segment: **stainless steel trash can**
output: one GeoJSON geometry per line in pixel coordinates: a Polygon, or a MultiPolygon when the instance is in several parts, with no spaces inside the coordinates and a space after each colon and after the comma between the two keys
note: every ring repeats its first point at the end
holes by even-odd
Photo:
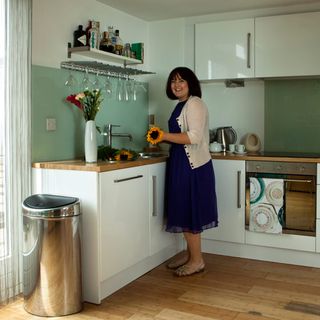
{"type": "Polygon", "coordinates": [[[23,283],[24,305],[25,310],[32,314],[40,316],[61,316],[79,312],[82,308],[81,257],[80,206],[80,202],[78,198],[44,194],[37,194],[29,197],[24,200],[22,205],[23,213],[23,283]]]}

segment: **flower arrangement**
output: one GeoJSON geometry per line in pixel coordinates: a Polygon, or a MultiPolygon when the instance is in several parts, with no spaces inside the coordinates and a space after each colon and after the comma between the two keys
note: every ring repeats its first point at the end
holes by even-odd
{"type": "Polygon", "coordinates": [[[152,127],[148,130],[147,135],[147,141],[152,144],[154,145],[162,141],[163,132],[160,128],[156,127],[152,127]]]}
{"type": "Polygon", "coordinates": [[[94,120],[100,108],[101,102],[102,104],[103,99],[101,95],[101,91],[98,89],[94,89],[91,91],[87,89],[82,92],[77,94],[75,94],[69,95],[65,100],[77,106],[83,113],[83,114],[85,121],[94,120]]]}

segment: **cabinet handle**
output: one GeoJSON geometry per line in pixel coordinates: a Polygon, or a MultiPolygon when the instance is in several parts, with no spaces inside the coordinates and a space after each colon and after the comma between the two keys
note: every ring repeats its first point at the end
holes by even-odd
{"type": "Polygon", "coordinates": [[[251,33],[247,33],[247,68],[251,68],[250,54],[251,52],[250,47],[251,49],[251,33]]]}
{"type": "Polygon", "coordinates": [[[241,171],[237,171],[237,208],[241,208],[241,171]]]}
{"type": "Polygon", "coordinates": [[[306,180],[292,179],[284,179],[285,182],[296,182],[300,183],[298,182],[303,183],[311,183],[314,181],[310,180],[306,180]]]}
{"type": "Polygon", "coordinates": [[[157,185],[156,176],[152,176],[152,216],[157,216],[157,185]]]}
{"type": "Polygon", "coordinates": [[[114,183],[118,183],[130,180],[141,178],[144,176],[142,175],[138,175],[136,176],[131,177],[120,179],[116,179],[115,178],[114,183]]]}

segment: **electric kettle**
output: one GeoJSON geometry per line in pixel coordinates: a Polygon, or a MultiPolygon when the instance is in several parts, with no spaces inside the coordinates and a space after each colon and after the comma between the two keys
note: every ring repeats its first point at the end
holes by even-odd
{"type": "Polygon", "coordinates": [[[237,136],[236,131],[230,126],[226,126],[228,127],[220,127],[215,130],[214,131],[214,141],[216,141],[221,144],[222,148],[222,151],[226,151],[227,145],[231,144],[235,144],[237,140],[237,136]]]}

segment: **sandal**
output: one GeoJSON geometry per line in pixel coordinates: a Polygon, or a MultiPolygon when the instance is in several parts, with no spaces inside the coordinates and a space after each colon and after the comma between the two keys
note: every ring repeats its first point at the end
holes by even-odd
{"type": "Polygon", "coordinates": [[[187,255],[185,255],[181,257],[178,257],[169,262],[166,266],[168,267],[166,268],[173,269],[177,269],[177,268],[182,266],[186,264],[188,262],[189,258],[189,256],[187,255]]]}
{"type": "Polygon", "coordinates": [[[203,262],[198,268],[194,269],[187,265],[188,264],[183,265],[177,269],[175,270],[174,274],[179,277],[188,276],[190,276],[197,273],[203,272],[205,268],[205,264],[203,262]]]}

